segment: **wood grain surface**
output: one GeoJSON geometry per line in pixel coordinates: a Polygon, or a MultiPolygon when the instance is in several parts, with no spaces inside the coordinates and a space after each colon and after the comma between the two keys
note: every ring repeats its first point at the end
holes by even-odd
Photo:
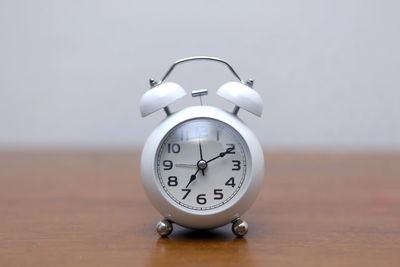
{"type": "Polygon", "coordinates": [[[312,154],[266,153],[266,176],[261,192],[256,202],[244,216],[250,226],[248,235],[244,238],[234,238],[229,226],[209,231],[193,231],[176,226],[170,238],[159,238],[154,227],[160,216],[147,199],[140,181],[139,170],[139,154],[134,152],[68,151],[2,151],[0,155],[0,266],[178,266],[182,265],[215,266],[221,265],[238,266],[400,266],[400,155],[312,154]]]}

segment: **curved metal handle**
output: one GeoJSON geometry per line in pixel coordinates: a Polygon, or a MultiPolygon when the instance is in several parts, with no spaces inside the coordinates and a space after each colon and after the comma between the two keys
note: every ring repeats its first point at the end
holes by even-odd
{"type": "Polygon", "coordinates": [[[162,83],[170,74],[176,66],[182,63],[190,61],[201,60],[206,60],[219,62],[225,64],[237,79],[242,83],[244,83],[237,73],[236,72],[229,63],[219,58],[213,57],[202,56],[198,56],[196,57],[190,57],[181,59],[175,62],[169,69],[163,77],[158,84],[162,83]]]}

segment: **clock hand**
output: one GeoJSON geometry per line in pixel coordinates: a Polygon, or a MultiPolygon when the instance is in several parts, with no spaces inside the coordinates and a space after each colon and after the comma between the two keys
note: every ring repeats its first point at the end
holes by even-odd
{"type": "Polygon", "coordinates": [[[197,173],[199,172],[200,168],[198,168],[196,172],[192,175],[191,175],[189,183],[187,184],[185,188],[187,188],[196,178],[197,173]]]}
{"type": "Polygon", "coordinates": [[[188,164],[180,163],[176,163],[175,166],[178,167],[186,167],[193,168],[197,168],[199,167],[195,164],[188,164]]]}
{"type": "MultiPolygon", "coordinates": [[[[199,146],[200,156],[200,160],[203,161],[202,146],[201,147],[200,137],[199,139],[199,146]]],[[[203,177],[205,174],[205,170],[203,169],[205,168],[201,169],[203,177]]]]}
{"type": "Polygon", "coordinates": [[[227,151],[222,152],[217,156],[205,162],[208,163],[212,161],[221,157],[223,157],[230,152],[234,150],[234,148],[232,147],[229,148],[225,150],[227,151]]]}

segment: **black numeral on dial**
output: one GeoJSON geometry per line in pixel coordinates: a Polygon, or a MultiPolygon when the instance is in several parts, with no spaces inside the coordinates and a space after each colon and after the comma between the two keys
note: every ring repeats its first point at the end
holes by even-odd
{"type": "Polygon", "coordinates": [[[179,153],[180,151],[180,145],[178,144],[168,144],[167,147],[168,153],[179,153]]]}
{"type": "Polygon", "coordinates": [[[164,160],[163,162],[164,170],[171,170],[173,167],[173,162],[170,160],[164,160]]]}
{"type": "Polygon", "coordinates": [[[229,147],[227,148],[232,150],[228,152],[226,153],[228,154],[235,154],[235,150],[234,152],[235,148],[235,145],[233,144],[225,144],[229,147]]]}
{"type": "Polygon", "coordinates": [[[206,194],[199,194],[196,199],[197,203],[201,205],[203,205],[207,203],[206,194]]]}
{"type": "Polygon", "coordinates": [[[182,189],[183,192],[186,192],[184,196],[182,198],[183,200],[186,199],[187,195],[188,196],[191,191],[191,189],[182,189]]]}
{"type": "Polygon", "coordinates": [[[229,178],[227,182],[226,181],[225,185],[228,186],[234,187],[236,185],[234,181],[234,177],[230,177],[232,178],[229,178]]]}
{"type": "Polygon", "coordinates": [[[218,200],[223,199],[223,195],[222,191],[224,190],[220,189],[214,189],[214,200],[218,200]]]}
{"type": "Polygon", "coordinates": [[[175,176],[169,176],[168,179],[168,183],[167,181],[168,186],[177,186],[178,184],[177,177],[175,176]]]}
{"type": "Polygon", "coordinates": [[[232,170],[235,171],[239,171],[241,168],[241,162],[238,160],[232,160],[233,166],[232,170]]]}

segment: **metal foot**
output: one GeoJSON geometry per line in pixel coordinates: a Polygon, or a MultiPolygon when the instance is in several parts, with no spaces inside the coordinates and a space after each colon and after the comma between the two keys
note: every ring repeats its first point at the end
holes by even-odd
{"type": "Polygon", "coordinates": [[[240,218],[239,218],[232,222],[232,230],[235,235],[239,237],[241,237],[245,235],[248,231],[248,226],[247,222],[244,221],[240,218]]]}
{"type": "Polygon", "coordinates": [[[170,234],[172,233],[173,229],[172,223],[166,219],[163,219],[157,223],[156,227],[158,234],[162,237],[166,237],[170,234]]]}

